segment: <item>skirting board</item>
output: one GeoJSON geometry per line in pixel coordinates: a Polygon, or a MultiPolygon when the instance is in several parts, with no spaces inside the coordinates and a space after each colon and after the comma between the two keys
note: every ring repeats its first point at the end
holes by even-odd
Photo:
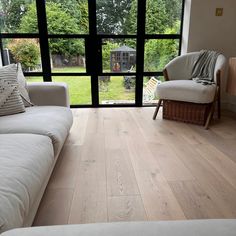
{"type": "Polygon", "coordinates": [[[222,108],[226,110],[229,110],[236,113],[236,104],[227,102],[222,102],[222,108]]]}

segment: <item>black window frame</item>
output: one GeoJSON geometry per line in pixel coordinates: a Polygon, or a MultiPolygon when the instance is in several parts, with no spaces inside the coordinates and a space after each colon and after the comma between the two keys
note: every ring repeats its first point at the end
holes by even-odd
{"type": "Polygon", "coordinates": [[[0,42],[1,56],[3,65],[6,65],[3,54],[3,39],[26,38],[38,38],[40,43],[40,47],[42,67],[42,72],[24,72],[25,76],[43,77],[43,82],[52,82],[52,77],[61,76],[91,76],[91,89],[92,105],[71,105],[71,108],[94,107],[132,107],[155,106],[151,104],[143,104],[143,78],[149,76],[162,76],[163,72],[159,71],[153,72],[144,72],[144,59],[145,41],[149,39],[179,39],[179,49],[178,54],[180,55],[181,51],[183,30],[183,25],[185,0],[182,0],[182,7],[180,31],[180,34],[146,34],[145,30],[146,12],[146,0],[137,0],[137,33],[134,35],[126,35],[98,34],[96,25],[96,0],[88,0],[89,26],[89,30],[88,34],[72,34],[68,35],[62,34],[48,34],[46,12],[46,1],[36,0],[36,5],[38,24],[38,33],[0,33],[0,42]],[[102,39],[110,38],[117,39],[121,38],[126,39],[136,39],[136,71],[127,73],[118,73],[119,76],[125,76],[127,75],[136,77],[135,96],[135,104],[108,104],[110,105],[99,104],[99,93],[98,76],[114,76],[118,75],[112,72],[108,73],[103,73],[102,68],[102,39]],[[84,39],[85,41],[86,69],[85,73],[74,73],[70,72],[66,73],[59,73],[52,72],[51,67],[49,47],[49,40],[53,38],[84,39]],[[94,64],[93,61],[99,62],[94,64]],[[92,54],[94,58],[90,58],[92,54]]]}

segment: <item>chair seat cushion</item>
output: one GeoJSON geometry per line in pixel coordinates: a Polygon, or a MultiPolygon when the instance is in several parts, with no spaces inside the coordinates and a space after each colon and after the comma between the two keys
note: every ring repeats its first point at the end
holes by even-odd
{"type": "Polygon", "coordinates": [[[89,224],[75,225],[56,226],[42,227],[38,227],[17,229],[3,233],[3,236],[71,236],[235,236],[236,228],[236,220],[190,220],[188,221],[180,221],[146,222],[134,222],[112,223],[89,224]]]}
{"type": "Polygon", "coordinates": [[[52,141],[54,148],[55,155],[57,155],[62,147],[71,127],[73,118],[72,117],[72,113],[70,109],[65,107],[53,106],[35,106],[26,108],[26,112],[18,114],[7,116],[0,117],[0,134],[15,133],[23,133],[44,135],[49,137],[52,141]]]}
{"type": "Polygon", "coordinates": [[[30,134],[0,134],[0,209],[0,233],[7,230],[18,227],[22,227],[25,219],[30,214],[31,208],[34,204],[35,200],[51,169],[54,161],[53,146],[50,138],[46,136],[30,134]]]}
{"type": "Polygon", "coordinates": [[[156,96],[160,99],[162,99],[180,101],[188,102],[205,104],[206,103],[210,103],[214,101],[216,86],[215,84],[211,85],[203,85],[194,81],[190,80],[175,80],[173,81],[167,81],[157,86],[156,91],[156,96]]]}

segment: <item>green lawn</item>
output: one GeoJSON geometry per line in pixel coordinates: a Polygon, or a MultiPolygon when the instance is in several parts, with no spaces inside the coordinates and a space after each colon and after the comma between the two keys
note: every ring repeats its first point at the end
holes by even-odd
{"type": "Polygon", "coordinates": [[[65,73],[69,72],[74,73],[82,72],[86,72],[86,68],[82,67],[63,67],[59,68],[54,68],[53,67],[52,72],[56,72],[54,73],[58,72],[65,73]]]}
{"type": "MultiPolygon", "coordinates": [[[[51,79],[55,82],[64,82],[68,83],[70,96],[71,104],[74,105],[91,104],[91,82],[89,76],[55,76],[51,79]]],[[[112,100],[130,100],[135,101],[135,93],[133,89],[129,91],[124,88],[123,83],[123,76],[111,76],[110,82],[106,83],[108,84],[99,83],[100,87],[99,91],[100,105],[103,101],[112,100]]],[[[84,68],[76,67],[68,67],[68,68],[53,70],[53,72],[84,72],[84,68]]],[[[42,77],[27,77],[28,82],[36,82],[43,81],[42,77]]]]}

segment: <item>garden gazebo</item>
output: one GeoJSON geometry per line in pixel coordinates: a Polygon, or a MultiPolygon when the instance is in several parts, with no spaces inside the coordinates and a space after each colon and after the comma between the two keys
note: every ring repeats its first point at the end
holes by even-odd
{"type": "Polygon", "coordinates": [[[111,50],[110,55],[110,68],[112,72],[119,72],[126,71],[130,70],[132,66],[135,66],[136,62],[136,50],[125,45],[118,48],[111,50]]]}

